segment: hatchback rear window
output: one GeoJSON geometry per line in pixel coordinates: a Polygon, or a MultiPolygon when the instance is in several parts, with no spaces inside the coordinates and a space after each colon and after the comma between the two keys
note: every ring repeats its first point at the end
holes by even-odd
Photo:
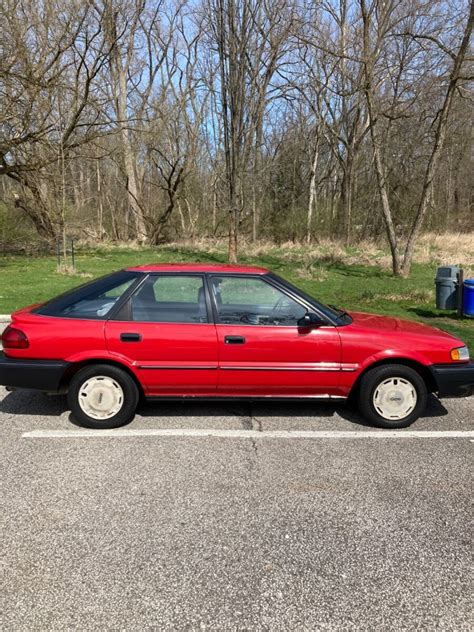
{"type": "Polygon", "coordinates": [[[102,320],[107,318],[119,300],[138,278],[139,274],[127,271],[121,271],[88,283],[53,299],[35,310],[34,313],[65,318],[92,319],[102,320]]]}

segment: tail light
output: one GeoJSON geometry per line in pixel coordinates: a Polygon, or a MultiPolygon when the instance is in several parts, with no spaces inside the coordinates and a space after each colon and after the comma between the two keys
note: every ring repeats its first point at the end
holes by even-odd
{"type": "Polygon", "coordinates": [[[25,333],[19,329],[9,326],[8,326],[3,333],[1,338],[2,344],[5,349],[24,349],[29,347],[29,342],[27,337],[25,333]]]}

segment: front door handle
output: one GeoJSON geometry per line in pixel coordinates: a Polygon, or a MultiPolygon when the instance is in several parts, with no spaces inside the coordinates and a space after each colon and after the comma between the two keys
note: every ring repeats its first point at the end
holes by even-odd
{"type": "Polygon", "coordinates": [[[141,341],[141,335],[138,333],[121,333],[120,336],[120,340],[123,342],[137,342],[141,341]]]}
{"type": "Polygon", "coordinates": [[[225,344],[244,344],[246,339],[242,336],[236,336],[228,335],[230,336],[225,336],[224,340],[225,344]]]}

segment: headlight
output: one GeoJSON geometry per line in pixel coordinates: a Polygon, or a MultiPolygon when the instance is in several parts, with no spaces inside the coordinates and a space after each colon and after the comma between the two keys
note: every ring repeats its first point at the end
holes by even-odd
{"type": "Polygon", "coordinates": [[[452,349],[450,354],[453,361],[468,361],[470,357],[469,354],[469,349],[465,346],[457,348],[453,349],[452,349]]]}

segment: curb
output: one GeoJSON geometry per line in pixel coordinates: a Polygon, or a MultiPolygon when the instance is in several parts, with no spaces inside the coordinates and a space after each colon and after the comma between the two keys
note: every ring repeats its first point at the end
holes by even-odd
{"type": "MultiPolygon", "coordinates": [[[[6,327],[10,322],[11,320],[10,315],[0,315],[0,335],[6,327]]],[[[0,345],[0,350],[1,348],[1,343],[0,345]]]]}
{"type": "MultiPolygon", "coordinates": [[[[0,315],[0,338],[2,333],[11,320],[11,316],[9,315],[0,315]]],[[[0,352],[2,349],[1,338],[0,341],[0,352]]]]}

